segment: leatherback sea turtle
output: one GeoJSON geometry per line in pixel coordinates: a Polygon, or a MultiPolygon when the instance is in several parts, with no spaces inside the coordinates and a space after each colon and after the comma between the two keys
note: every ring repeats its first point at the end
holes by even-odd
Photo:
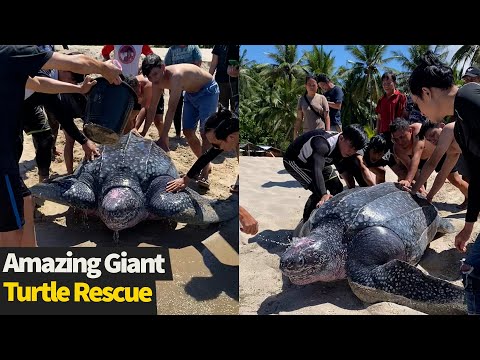
{"type": "Polygon", "coordinates": [[[466,313],[466,308],[463,302],[463,288],[426,274],[416,267],[428,245],[437,232],[445,233],[454,231],[454,227],[447,220],[440,217],[436,208],[426,200],[402,190],[397,183],[384,183],[371,187],[354,188],[338,194],[312,213],[308,221],[295,230],[292,244],[281,257],[280,268],[284,275],[288,276],[292,283],[301,285],[319,281],[328,282],[347,278],[354,294],[363,301],[372,303],[383,301],[389,301],[410,307],[429,314],[448,313],[466,313]]]}
{"type": "Polygon", "coordinates": [[[80,164],[74,174],[57,178],[47,183],[37,184],[30,189],[34,196],[83,210],[98,215],[108,228],[117,232],[134,226],[143,220],[164,218],[188,224],[206,224],[228,220],[238,215],[238,203],[234,201],[213,201],[203,197],[189,188],[177,193],[169,193],[165,191],[167,182],[178,177],[178,173],[170,157],[151,140],[130,133],[121,137],[118,144],[101,146],[101,156],[92,161],[80,164]]]}

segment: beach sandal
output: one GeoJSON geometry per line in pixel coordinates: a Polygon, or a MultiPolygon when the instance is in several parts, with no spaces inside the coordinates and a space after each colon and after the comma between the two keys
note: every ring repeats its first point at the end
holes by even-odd
{"type": "Polygon", "coordinates": [[[210,188],[210,184],[208,180],[202,177],[203,178],[198,179],[197,182],[198,186],[204,189],[208,189],[207,190],[210,188]]]}
{"type": "Polygon", "coordinates": [[[239,193],[239,185],[237,184],[233,184],[235,185],[231,185],[229,188],[231,193],[239,193]]]}

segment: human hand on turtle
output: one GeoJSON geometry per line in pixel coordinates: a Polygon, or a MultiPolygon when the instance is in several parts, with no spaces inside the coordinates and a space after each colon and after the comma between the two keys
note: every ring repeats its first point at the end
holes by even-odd
{"type": "Polygon", "coordinates": [[[87,140],[87,142],[86,143],[82,145],[82,147],[85,153],[85,160],[87,161],[96,159],[95,158],[95,156],[100,156],[100,153],[98,149],[95,144],[91,140],[87,140]]]}
{"type": "Polygon", "coordinates": [[[326,201],[333,197],[331,194],[327,194],[323,195],[319,202],[318,202],[316,206],[317,208],[324,204],[326,201]]]}
{"type": "Polygon", "coordinates": [[[403,179],[405,180],[400,180],[399,183],[403,190],[408,191],[410,191],[412,186],[412,183],[410,181],[403,179]]]}
{"type": "Polygon", "coordinates": [[[185,189],[187,187],[189,180],[190,179],[186,176],[179,178],[168,182],[166,187],[166,191],[169,192],[174,192],[185,189]]]}
{"type": "Polygon", "coordinates": [[[132,134],[139,137],[142,137],[142,135],[140,134],[136,128],[133,128],[131,131],[132,134]]]}

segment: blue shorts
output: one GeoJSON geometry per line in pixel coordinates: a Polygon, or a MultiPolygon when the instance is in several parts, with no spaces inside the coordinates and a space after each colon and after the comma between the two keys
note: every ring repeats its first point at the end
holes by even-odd
{"type": "Polygon", "coordinates": [[[198,122],[200,120],[200,132],[203,133],[206,120],[209,116],[217,111],[219,96],[219,87],[215,80],[213,80],[206,84],[197,92],[193,93],[185,92],[184,95],[183,118],[182,123],[184,131],[186,129],[196,130],[198,122]]]}
{"type": "Polygon", "coordinates": [[[0,232],[7,232],[17,230],[22,228],[24,224],[24,217],[23,198],[31,194],[27,187],[25,185],[19,174],[15,175],[9,174],[0,174],[0,232]]]}

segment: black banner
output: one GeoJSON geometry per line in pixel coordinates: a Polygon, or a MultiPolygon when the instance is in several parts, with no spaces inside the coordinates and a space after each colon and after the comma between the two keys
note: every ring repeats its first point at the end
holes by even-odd
{"type": "Polygon", "coordinates": [[[157,314],[155,280],[173,280],[168,249],[154,247],[142,248],[93,248],[71,247],[69,248],[0,248],[0,314],[123,314],[127,315],[140,314],[157,314]]]}

